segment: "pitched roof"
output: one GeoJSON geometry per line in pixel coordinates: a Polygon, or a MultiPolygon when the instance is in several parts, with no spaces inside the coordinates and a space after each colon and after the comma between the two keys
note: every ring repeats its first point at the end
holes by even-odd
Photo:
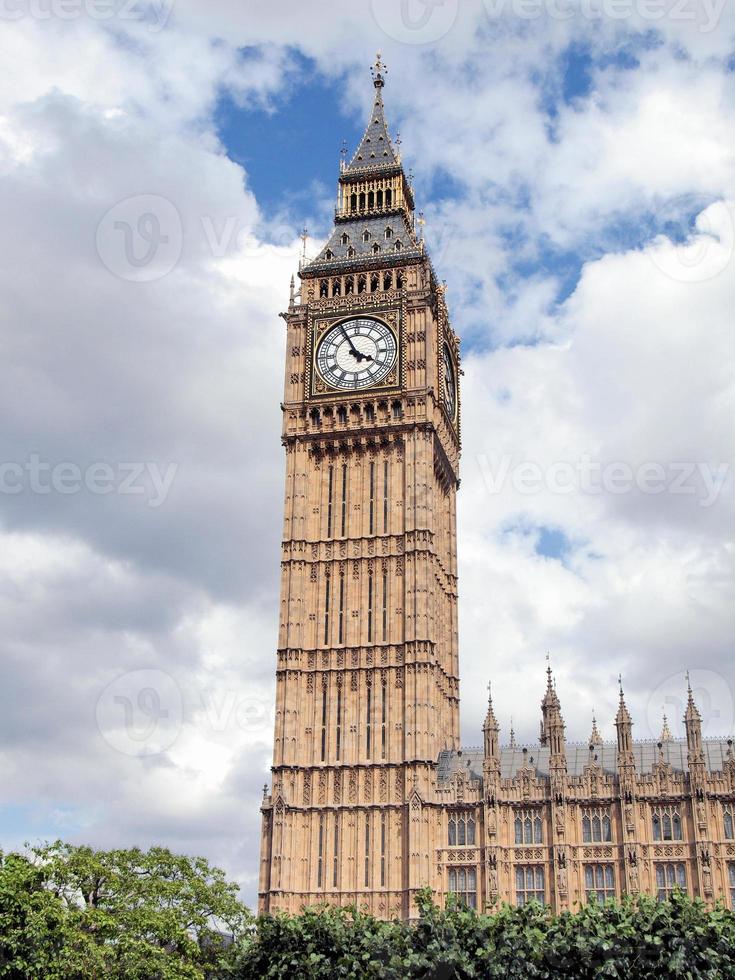
{"type": "Polygon", "coordinates": [[[360,143],[350,163],[343,172],[345,175],[380,166],[397,167],[400,162],[398,154],[392,143],[385,118],[382,91],[385,83],[382,71],[384,67],[379,57],[374,72],[375,99],[367,127],[360,143]]]}

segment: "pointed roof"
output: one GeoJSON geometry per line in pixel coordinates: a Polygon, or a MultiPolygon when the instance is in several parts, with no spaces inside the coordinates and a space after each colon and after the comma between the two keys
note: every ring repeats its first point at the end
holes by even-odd
{"type": "Polygon", "coordinates": [[[619,677],[619,690],[620,698],[618,711],[616,717],[616,726],[627,725],[632,725],[632,719],[627,708],[625,701],[622,683],[622,677],[619,677]]]}
{"type": "Polygon", "coordinates": [[[701,723],[701,716],[697,707],[694,701],[689,672],[687,672],[688,700],[684,719],[686,723],[701,723]]]}
{"type": "Polygon", "coordinates": [[[596,717],[593,710],[592,721],[592,731],[590,737],[590,745],[602,745],[602,740],[597,725],[596,717]]]}
{"type": "Polygon", "coordinates": [[[375,96],[370,119],[361,141],[352,159],[343,172],[346,175],[381,166],[397,167],[400,163],[400,158],[392,143],[385,118],[382,91],[385,84],[385,74],[386,68],[378,51],[376,63],[372,70],[375,96]]]}
{"type": "Polygon", "coordinates": [[[663,725],[660,737],[660,742],[663,743],[673,741],[673,737],[669,727],[666,712],[663,715],[663,725]]]}
{"type": "Polygon", "coordinates": [[[498,722],[494,712],[492,697],[491,681],[488,684],[488,707],[484,725],[485,730],[492,728],[499,730],[498,722]]]}

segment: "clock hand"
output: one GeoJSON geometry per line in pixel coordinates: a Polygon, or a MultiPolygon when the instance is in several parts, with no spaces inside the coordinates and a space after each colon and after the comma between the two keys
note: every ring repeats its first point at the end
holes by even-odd
{"type": "MultiPolygon", "coordinates": [[[[351,339],[347,333],[343,324],[341,330],[350,347],[350,350],[353,355],[359,362],[366,358],[366,356],[356,349],[351,339]]],[[[371,360],[373,358],[368,358],[371,360]]]]}

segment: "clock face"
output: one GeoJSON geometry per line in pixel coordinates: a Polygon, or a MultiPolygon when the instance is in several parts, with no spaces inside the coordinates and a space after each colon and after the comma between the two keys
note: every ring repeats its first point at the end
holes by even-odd
{"type": "Polygon", "coordinates": [[[332,387],[345,390],[360,390],[383,382],[397,361],[397,344],[395,336],[389,327],[379,320],[367,317],[361,317],[342,322],[331,328],[319,343],[316,359],[317,368],[324,381],[332,387]]]}
{"type": "Polygon", "coordinates": [[[444,372],[444,395],[446,407],[450,416],[454,421],[456,414],[457,399],[456,374],[453,358],[446,344],[443,351],[444,372]]]}

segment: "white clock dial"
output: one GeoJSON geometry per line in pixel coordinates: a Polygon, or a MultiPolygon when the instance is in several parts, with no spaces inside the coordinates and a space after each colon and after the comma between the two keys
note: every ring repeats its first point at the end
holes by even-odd
{"type": "Polygon", "coordinates": [[[397,355],[397,342],[394,334],[386,324],[370,317],[361,317],[344,321],[329,330],[319,344],[316,357],[316,366],[323,380],[332,387],[345,390],[357,390],[376,385],[384,381],[396,363],[397,355]]]}
{"type": "Polygon", "coordinates": [[[447,410],[452,420],[455,420],[457,400],[456,373],[452,356],[446,344],[443,351],[444,373],[444,397],[447,410]]]}

